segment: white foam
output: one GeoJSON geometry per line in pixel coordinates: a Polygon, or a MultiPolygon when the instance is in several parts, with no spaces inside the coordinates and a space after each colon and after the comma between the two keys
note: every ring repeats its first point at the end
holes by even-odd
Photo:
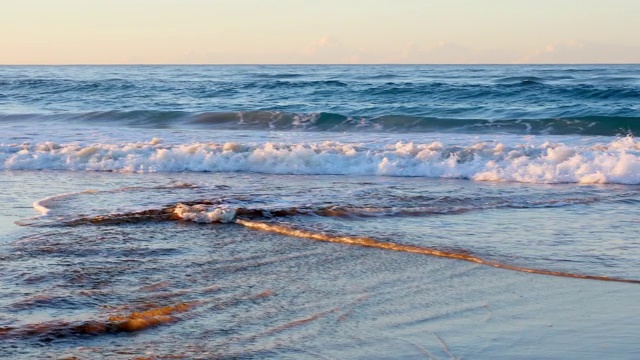
{"type": "Polygon", "coordinates": [[[177,144],[166,144],[157,138],[147,142],[107,144],[100,143],[83,145],[46,142],[35,144],[0,144],[0,169],[19,170],[38,170],[42,169],[135,172],[180,172],[185,171],[204,172],[252,172],[276,174],[335,174],[377,176],[402,176],[473,179],[479,181],[508,181],[538,183],[603,183],[640,184],[640,144],[632,136],[594,144],[547,142],[535,145],[528,141],[517,143],[506,143],[491,141],[474,141],[453,145],[438,141],[426,142],[354,143],[330,141],[321,142],[207,143],[200,142],[177,144]]]}
{"type": "Polygon", "coordinates": [[[228,223],[234,221],[236,212],[235,209],[223,206],[212,207],[203,205],[198,205],[190,206],[183,204],[177,204],[174,210],[174,215],[178,216],[181,219],[187,221],[192,221],[198,223],[228,223]]]}
{"type": "Polygon", "coordinates": [[[33,203],[33,208],[39,213],[43,216],[47,216],[50,212],[54,202],[79,194],[95,193],[95,190],[85,190],[85,191],[65,193],[55,195],[43,198],[33,203]]]}

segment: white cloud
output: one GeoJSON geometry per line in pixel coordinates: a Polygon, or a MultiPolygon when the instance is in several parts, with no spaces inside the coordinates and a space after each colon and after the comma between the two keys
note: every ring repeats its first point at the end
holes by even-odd
{"type": "Polygon", "coordinates": [[[361,58],[361,50],[351,49],[342,44],[340,41],[333,37],[325,35],[310,44],[304,49],[302,62],[310,63],[327,64],[359,63],[361,58]]]}
{"type": "Polygon", "coordinates": [[[432,46],[425,46],[415,42],[406,42],[404,46],[385,52],[372,52],[362,48],[351,47],[332,36],[323,36],[296,51],[267,53],[258,51],[250,52],[187,52],[172,61],[179,63],[221,63],[244,64],[259,63],[272,64],[276,63],[293,64],[356,64],[360,63],[383,64],[480,64],[539,63],[548,64],[559,63],[640,63],[640,47],[634,47],[573,41],[551,43],[524,55],[513,50],[499,49],[477,49],[450,42],[441,42],[432,46]]]}
{"type": "Polygon", "coordinates": [[[428,64],[466,64],[509,63],[514,62],[518,55],[512,51],[498,49],[480,50],[471,48],[458,44],[447,42],[441,42],[434,47],[423,47],[419,46],[414,43],[409,43],[401,53],[393,62],[403,63],[428,64]]]}
{"type": "Polygon", "coordinates": [[[564,42],[552,43],[544,47],[521,57],[517,62],[524,63],[563,63],[567,64],[584,63],[640,63],[640,47],[635,47],[607,44],[601,44],[589,42],[575,41],[568,41],[564,42]]]}
{"type": "Polygon", "coordinates": [[[350,48],[335,38],[328,36],[324,36],[306,46],[299,61],[306,63],[318,63],[323,64],[327,63],[344,64],[369,63],[378,64],[384,63],[399,64],[458,64],[481,63],[498,63],[503,62],[507,59],[513,62],[519,57],[514,52],[495,50],[476,50],[458,44],[447,42],[442,42],[432,47],[424,47],[412,42],[407,42],[401,50],[396,52],[377,53],[369,52],[362,48],[350,48]]]}

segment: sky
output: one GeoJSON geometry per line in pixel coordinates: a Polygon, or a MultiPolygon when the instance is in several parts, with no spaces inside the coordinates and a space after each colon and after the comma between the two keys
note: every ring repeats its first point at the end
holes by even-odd
{"type": "Polygon", "coordinates": [[[235,0],[0,0],[0,64],[326,64],[389,63],[393,64],[544,63],[640,63],[640,0],[235,0]]]}

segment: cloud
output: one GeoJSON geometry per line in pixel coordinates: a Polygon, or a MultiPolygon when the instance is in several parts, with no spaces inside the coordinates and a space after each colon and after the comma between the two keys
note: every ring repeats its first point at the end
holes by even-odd
{"type": "Polygon", "coordinates": [[[442,42],[432,47],[424,47],[413,42],[407,42],[400,51],[392,52],[370,52],[360,48],[356,49],[347,46],[335,38],[328,36],[324,36],[305,47],[299,62],[325,64],[329,63],[338,64],[355,64],[360,63],[383,64],[459,64],[482,63],[504,63],[506,58],[513,63],[518,57],[517,53],[499,50],[475,50],[462,45],[448,42],[442,42]]]}
{"type": "Polygon", "coordinates": [[[305,48],[304,55],[302,62],[321,63],[386,63],[409,64],[495,64],[530,63],[552,64],[605,63],[640,63],[640,47],[627,46],[577,41],[568,41],[551,43],[544,47],[525,53],[507,49],[476,49],[466,46],[449,42],[441,42],[433,46],[423,46],[414,42],[407,42],[403,48],[398,51],[383,53],[368,52],[362,49],[354,49],[345,45],[333,37],[323,36],[305,48]]]}
{"type": "Polygon", "coordinates": [[[304,48],[302,62],[324,64],[338,64],[349,63],[347,64],[359,63],[362,55],[360,50],[350,49],[335,38],[330,36],[323,36],[304,48]]]}
{"type": "Polygon", "coordinates": [[[534,51],[521,57],[517,62],[524,63],[541,63],[545,64],[560,63],[568,64],[585,63],[640,63],[640,47],[637,47],[577,41],[564,41],[566,42],[551,43],[543,48],[534,51]]]}
{"type": "Polygon", "coordinates": [[[343,47],[338,41],[331,37],[328,36],[324,36],[316,41],[310,44],[306,47],[304,52],[308,55],[314,55],[320,50],[329,46],[334,46],[343,47]]]}
{"type": "Polygon", "coordinates": [[[414,42],[407,42],[393,50],[370,51],[366,49],[349,46],[334,37],[326,35],[311,42],[306,46],[286,52],[277,52],[267,53],[259,51],[235,52],[214,52],[192,51],[177,57],[173,62],[182,63],[277,64],[350,64],[366,63],[375,64],[499,64],[522,63],[562,64],[593,63],[640,63],[640,47],[625,46],[575,41],[556,42],[523,54],[514,50],[500,49],[476,49],[464,45],[448,42],[441,42],[432,46],[427,46],[414,42]]]}
{"type": "Polygon", "coordinates": [[[451,64],[462,63],[467,63],[473,52],[468,48],[457,44],[445,42],[442,42],[431,48],[423,48],[412,43],[408,48],[403,51],[402,63],[447,63],[451,64]]]}
{"type": "Polygon", "coordinates": [[[478,64],[509,63],[514,62],[517,58],[517,53],[508,50],[496,49],[485,49],[479,50],[458,44],[447,42],[442,42],[432,47],[423,47],[419,46],[414,43],[409,43],[394,62],[402,63],[427,64],[478,64]]]}

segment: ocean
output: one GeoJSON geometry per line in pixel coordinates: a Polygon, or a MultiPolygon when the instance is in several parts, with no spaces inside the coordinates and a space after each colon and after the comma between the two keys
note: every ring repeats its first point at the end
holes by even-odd
{"type": "Polygon", "coordinates": [[[640,65],[389,65],[327,66],[298,65],[194,66],[0,66],[0,358],[118,359],[233,358],[250,359],[541,359],[635,359],[640,351],[640,239],[640,65]]]}

